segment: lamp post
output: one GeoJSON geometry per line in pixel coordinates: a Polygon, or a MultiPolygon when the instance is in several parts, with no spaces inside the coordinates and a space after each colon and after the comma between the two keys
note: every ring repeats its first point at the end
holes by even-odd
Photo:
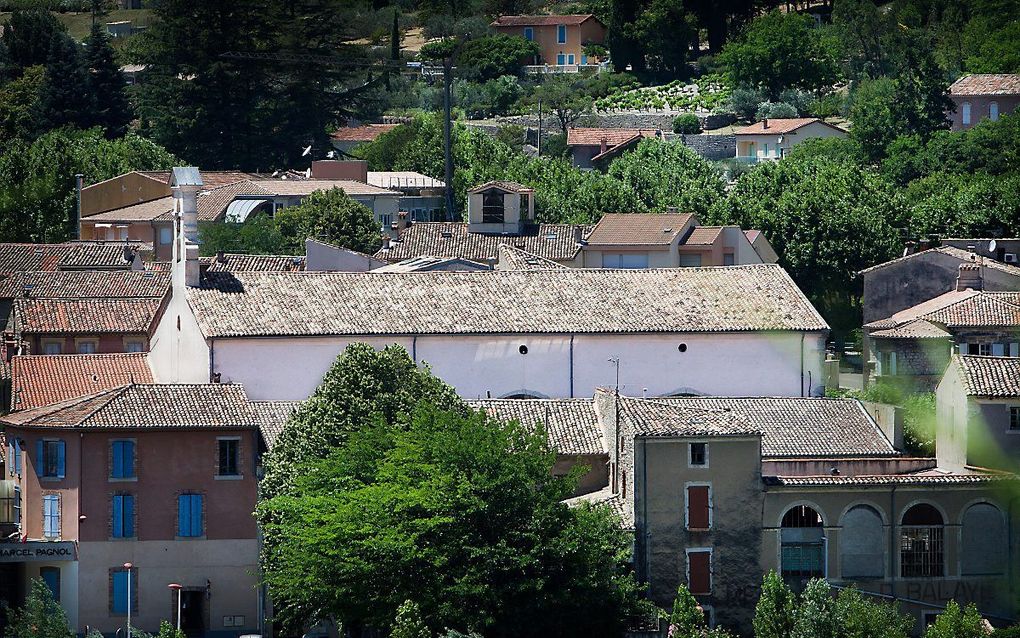
{"type": "Polygon", "coordinates": [[[131,638],[131,575],[132,563],[128,562],[123,565],[127,573],[127,633],[126,638],[131,638]]]}
{"type": "Polygon", "coordinates": [[[172,590],[175,590],[177,594],[177,606],[176,629],[179,634],[181,627],[181,595],[182,585],[176,583],[172,583],[167,586],[172,590]]]}

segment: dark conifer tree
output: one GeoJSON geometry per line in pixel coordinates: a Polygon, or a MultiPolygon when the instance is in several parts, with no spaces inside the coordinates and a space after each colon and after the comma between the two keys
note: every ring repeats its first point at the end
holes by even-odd
{"type": "Polygon", "coordinates": [[[124,134],[132,118],[131,108],[127,98],[124,77],[115,61],[114,52],[107,35],[97,22],[93,24],[86,48],[86,60],[89,71],[90,88],[94,104],[93,123],[103,128],[108,138],[115,138],[124,134]]]}
{"type": "Polygon", "coordinates": [[[41,94],[41,106],[42,120],[45,127],[51,129],[69,125],[83,127],[87,127],[91,122],[94,104],[90,87],[88,72],[79,45],[64,32],[55,32],[51,38],[46,66],[46,78],[41,94]]]}

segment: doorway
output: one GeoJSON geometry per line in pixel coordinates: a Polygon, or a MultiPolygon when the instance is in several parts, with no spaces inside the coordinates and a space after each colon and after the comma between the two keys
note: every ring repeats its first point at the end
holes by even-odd
{"type": "Polygon", "coordinates": [[[188,637],[202,636],[205,631],[205,589],[188,590],[181,590],[181,629],[188,637]]]}

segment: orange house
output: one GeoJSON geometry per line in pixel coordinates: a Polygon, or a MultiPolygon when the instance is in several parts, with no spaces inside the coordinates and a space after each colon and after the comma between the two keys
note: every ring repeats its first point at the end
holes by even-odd
{"type": "Polygon", "coordinates": [[[573,15],[501,16],[490,25],[500,34],[521,36],[538,44],[540,52],[533,64],[543,64],[561,67],[572,67],[598,64],[600,60],[585,54],[583,50],[585,44],[604,44],[607,29],[592,13],[583,15],[573,15]]]}

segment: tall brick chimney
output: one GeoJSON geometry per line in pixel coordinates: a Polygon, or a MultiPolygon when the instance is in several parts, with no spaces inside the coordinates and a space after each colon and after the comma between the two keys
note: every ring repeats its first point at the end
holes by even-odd
{"type": "Polygon", "coordinates": [[[181,231],[175,256],[176,261],[184,260],[184,281],[187,286],[196,287],[200,285],[199,250],[197,202],[197,195],[204,185],[198,169],[194,167],[175,167],[172,174],[171,189],[181,221],[181,231]]]}
{"type": "Polygon", "coordinates": [[[963,291],[968,289],[975,290],[982,290],[983,283],[981,271],[981,266],[977,263],[964,263],[959,266],[959,271],[956,288],[957,291],[963,291]]]}

